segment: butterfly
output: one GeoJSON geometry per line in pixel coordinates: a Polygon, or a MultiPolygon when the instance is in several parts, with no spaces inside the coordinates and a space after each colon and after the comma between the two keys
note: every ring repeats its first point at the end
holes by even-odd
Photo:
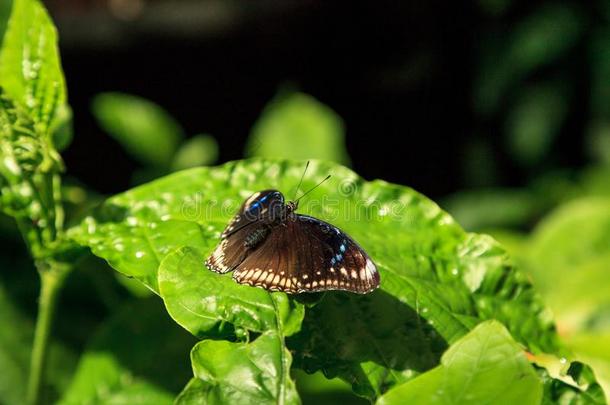
{"type": "Polygon", "coordinates": [[[233,279],[239,283],[265,288],[270,291],[280,291],[294,293],[340,290],[363,294],[371,292],[379,286],[380,277],[375,264],[361,247],[345,233],[333,225],[313,217],[296,213],[299,199],[310,192],[313,188],[297,199],[286,203],[283,194],[276,190],[266,190],[255,193],[247,199],[221,235],[221,241],[204,264],[211,270],[218,273],[234,272],[233,279]]]}

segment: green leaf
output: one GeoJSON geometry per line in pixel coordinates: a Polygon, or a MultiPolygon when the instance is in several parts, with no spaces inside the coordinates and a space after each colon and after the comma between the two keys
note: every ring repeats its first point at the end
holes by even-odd
{"type": "Polygon", "coordinates": [[[128,153],[145,165],[157,166],[165,168],[169,166],[180,141],[183,137],[183,131],[179,124],[160,106],[143,98],[133,95],[114,93],[102,93],[96,96],[92,104],[92,111],[99,124],[105,131],[122,145],[128,153]]]}
{"type": "Polygon", "coordinates": [[[576,200],[561,206],[543,220],[534,231],[528,254],[529,267],[539,287],[558,316],[565,322],[564,327],[578,327],[573,322],[579,319],[583,323],[598,309],[610,304],[610,281],[607,277],[607,269],[610,262],[610,199],[590,197],[576,200]],[[568,317],[570,312],[577,315],[568,317]]]}
{"type": "Polygon", "coordinates": [[[417,404],[507,404],[539,405],[542,398],[542,384],[533,368],[528,362],[520,345],[513,340],[509,332],[499,322],[489,321],[479,325],[468,334],[453,344],[442,357],[441,365],[409,382],[392,389],[379,399],[377,404],[384,405],[412,403],[417,404]]]}
{"type": "Polygon", "coordinates": [[[542,367],[537,369],[539,375],[543,381],[544,391],[542,404],[562,404],[566,403],[575,404],[597,404],[601,405],[606,404],[603,392],[595,377],[591,368],[578,361],[568,363],[565,358],[560,358],[543,354],[543,355],[536,356],[529,354],[528,357],[535,365],[542,367]]]}
{"type": "Polygon", "coordinates": [[[354,405],[365,405],[369,403],[366,399],[357,396],[352,392],[351,387],[344,381],[338,378],[328,379],[320,372],[312,374],[308,374],[301,370],[297,369],[293,369],[293,373],[299,394],[304,404],[333,405],[339,403],[348,403],[354,405]]]}
{"type": "Polygon", "coordinates": [[[342,120],[336,113],[310,96],[302,93],[284,93],[279,95],[266,107],[261,116],[252,129],[246,148],[246,156],[251,157],[255,156],[269,158],[310,159],[321,159],[349,165],[349,157],[346,151],[344,129],[342,120]]]}
{"type": "Polygon", "coordinates": [[[586,362],[591,365],[601,386],[606,394],[606,398],[610,397],[610,348],[608,344],[610,341],[610,330],[604,331],[593,331],[583,332],[570,336],[568,344],[577,354],[579,360],[586,362]]]}
{"type": "Polygon", "coordinates": [[[190,373],[186,359],[194,339],[170,322],[162,306],[157,299],[144,299],[125,306],[96,332],[80,360],[77,371],[71,384],[60,403],[64,405],[73,404],[108,404],[155,404],[172,403],[174,395],[179,392],[185,380],[189,378],[190,373]]]}
{"type": "Polygon", "coordinates": [[[213,164],[218,159],[218,145],[216,141],[212,136],[200,134],[201,135],[196,135],[186,141],[181,145],[173,159],[172,168],[174,170],[181,170],[194,167],[213,164]]]}
{"type": "Polygon", "coordinates": [[[516,162],[525,166],[530,166],[540,163],[546,156],[565,119],[568,108],[567,98],[559,83],[531,86],[527,88],[519,95],[507,117],[506,131],[508,151],[516,162]]]}
{"type": "Polygon", "coordinates": [[[58,151],[63,151],[69,146],[73,138],[73,132],[72,119],[73,115],[72,110],[67,104],[65,104],[59,108],[57,112],[57,119],[54,126],[51,128],[53,144],[58,151]]]}
{"type": "Polygon", "coordinates": [[[433,327],[433,321],[426,321],[413,309],[403,304],[391,295],[381,291],[363,296],[356,296],[344,293],[325,294],[321,301],[307,311],[301,332],[288,340],[289,346],[294,353],[296,366],[310,372],[322,369],[328,378],[338,376],[350,383],[357,394],[372,399],[383,393],[388,387],[408,380],[419,373],[430,369],[437,365],[441,355],[448,345],[433,327]]]}
{"type": "Polygon", "coordinates": [[[201,267],[206,258],[194,248],[184,247],[167,256],[163,261],[159,270],[159,281],[160,293],[171,316],[182,326],[198,337],[234,335],[233,326],[251,331],[260,332],[275,330],[283,336],[288,336],[299,330],[304,312],[303,306],[288,298],[285,293],[271,293],[261,289],[238,284],[233,281],[230,274],[220,276],[201,267]]]}
{"type": "Polygon", "coordinates": [[[296,404],[300,402],[295,386],[290,377],[291,356],[283,345],[281,336],[274,332],[266,332],[250,343],[236,343],[207,340],[198,343],[191,352],[191,359],[196,380],[190,383],[177,400],[178,404],[200,403],[211,404],[296,404]]]}
{"type": "Polygon", "coordinates": [[[48,135],[51,127],[58,125],[57,120],[62,118],[57,113],[66,104],[66,90],[57,43],[57,32],[45,9],[38,0],[14,0],[11,15],[0,51],[0,87],[24,109],[36,125],[36,132],[42,135],[48,135]]]}
{"type": "Polygon", "coordinates": [[[48,248],[55,242],[58,231],[63,227],[63,210],[60,203],[60,181],[58,174],[63,168],[61,158],[52,145],[51,138],[37,133],[36,124],[25,111],[4,94],[0,86],[0,210],[17,219],[23,236],[29,246],[31,253],[38,258],[47,255],[48,248]]]}
{"type": "MultiPolygon", "coordinates": [[[[503,321],[515,338],[533,351],[557,352],[558,346],[550,314],[540,302],[524,274],[514,268],[505,251],[491,237],[466,233],[433,202],[409,188],[380,181],[366,182],[346,168],[327,162],[312,161],[303,189],[311,187],[330,173],[334,176],[301,202],[301,212],[332,222],[350,234],[371,254],[381,272],[381,289],[365,297],[331,292],[317,305],[330,311],[336,304],[335,315],[318,315],[316,306],[307,312],[301,335],[321,336],[329,329],[326,349],[319,345],[312,353],[296,336],[288,343],[300,365],[307,354],[309,372],[319,369],[345,377],[356,376],[357,380],[351,381],[359,392],[372,396],[431,367],[444,347],[460,338],[481,321],[494,318],[503,321]],[[358,313],[363,330],[356,332],[343,321],[358,313]],[[422,353],[398,352],[407,345],[422,348],[422,353]],[[364,337],[376,340],[366,348],[356,342],[364,337]],[[328,353],[331,345],[357,348],[328,353]],[[377,305],[388,318],[377,318],[377,305]]],[[[303,162],[251,159],[212,168],[197,168],[176,173],[111,198],[79,226],[70,230],[70,235],[124,274],[137,278],[161,294],[172,317],[197,336],[228,336],[247,337],[246,331],[264,332],[267,325],[273,325],[273,316],[256,306],[269,301],[269,297],[280,298],[289,313],[299,314],[299,306],[282,294],[270,294],[260,289],[235,284],[230,277],[214,274],[204,267],[204,260],[218,242],[218,235],[244,199],[260,189],[276,188],[291,196],[302,173],[303,162]],[[255,308],[252,316],[243,313],[244,308],[255,308]]],[[[299,329],[297,321],[284,331],[285,337],[299,329]]],[[[276,311],[287,325],[283,311],[276,311]]]]}
{"type": "Polygon", "coordinates": [[[477,189],[460,191],[446,198],[441,205],[467,230],[476,231],[490,227],[509,227],[522,226],[533,220],[540,212],[542,208],[540,202],[534,194],[525,190],[502,188],[490,188],[488,189],[477,189]]]}

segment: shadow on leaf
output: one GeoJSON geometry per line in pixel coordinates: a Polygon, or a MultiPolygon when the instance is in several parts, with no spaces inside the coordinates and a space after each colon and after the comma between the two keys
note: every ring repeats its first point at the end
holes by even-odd
{"type": "Polygon", "coordinates": [[[371,294],[362,296],[338,292],[330,292],[324,295],[319,304],[309,309],[306,313],[301,332],[288,339],[288,346],[293,353],[295,366],[301,368],[310,373],[320,370],[328,377],[338,376],[350,383],[358,394],[372,399],[384,392],[395,384],[400,383],[436,366],[448,344],[426,320],[422,318],[411,308],[382,290],[378,290],[371,294]]]}

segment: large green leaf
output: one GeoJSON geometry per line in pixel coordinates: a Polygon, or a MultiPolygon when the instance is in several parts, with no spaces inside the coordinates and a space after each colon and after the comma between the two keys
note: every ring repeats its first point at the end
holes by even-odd
{"type": "Polygon", "coordinates": [[[591,197],[572,201],[560,207],[544,219],[535,230],[529,248],[528,261],[529,267],[539,287],[566,327],[575,328],[580,327],[572,322],[579,320],[583,323],[598,310],[610,305],[610,281],[607,276],[607,270],[610,260],[610,199],[591,197]]]}
{"type": "Polygon", "coordinates": [[[291,355],[284,347],[281,336],[274,332],[266,332],[251,343],[236,343],[207,340],[198,343],[191,352],[191,359],[196,380],[191,382],[177,399],[177,404],[203,403],[208,404],[296,404],[300,402],[295,386],[290,377],[291,355]]]}
{"type": "MultiPolygon", "coordinates": [[[[552,321],[524,275],[513,267],[504,250],[490,237],[466,233],[434,203],[411,189],[381,181],[365,182],[350,170],[336,164],[313,161],[303,188],[311,187],[330,172],[334,177],[303,200],[300,211],[332,222],[351,234],[370,254],[378,265],[381,275],[381,290],[364,297],[331,292],[312,310],[308,311],[302,331],[288,343],[300,364],[311,372],[317,369],[349,379],[360,392],[370,397],[433,366],[446,345],[455,341],[483,320],[493,318],[505,323],[515,338],[534,351],[557,351],[557,346],[552,321]],[[330,330],[325,345],[309,351],[306,336],[322,336],[330,330]],[[360,330],[345,323],[359,313],[360,330]],[[421,348],[421,352],[397,350],[409,346],[421,348]],[[357,343],[362,337],[373,340],[374,344],[357,343]],[[332,346],[346,348],[332,352],[332,346]]],[[[200,337],[236,335],[244,338],[244,330],[262,332],[282,310],[273,315],[262,304],[280,299],[289,313],[300,311],[299,306],[282,294],[270,294],[260,289],[235,285],[229,275],[219,276],[206,270],[202,262],[218,241],[218,235],[243,200],[256,191],[273,187],[291,195],[302,173],[303,163],[254,159],[230,163],[214,168],[198,168],[177,173],[111,198],[80,226],[69,231],[72,237],[126,275],[137,278],[162,295],[170,313],[177,322],[200,337]]],[[[300,329],[295,320],[291,333],[300,329]]]]}
{"type": "Polygon", "coordinates": [[[344,164],[349,164],[349,157],[346,150],[343,123],[340,117],[328,107],[306,94],[289,92],[281,93],[269,103],[252,129],[246,148],[246,156],[251,157],[255,156],[269,158],[310,159],[322,159],[344,164]]]}
{"type": "Polygon", "coordinates": [[[542,383],[531,364],[527,360],[522,348],[512,338],[509,332],[499,322],[489,321],[479,325],[468,334],[453,344],[442,357],[440,366],[410,381],[391,390],[379,399],[378,405],[409,404],[457,404],[462,405],[473,404],[506,404],[539,405],[542,398],[542,383]]]}
{"type": "Polygon", "coordinates": [[[283,293],[271,293],[261,289],[253,289],[248,286],[238,284],[233,281],[230,274],[220,276],[209,271],[202,271],[202,264],[206,257],[192,247],[184,247],[169,255],[164,259],[159,270],[159,282],[160,292],[165,301],[169,313],[178,323],[195,335],[201,337],[231,335],[241,330],[233,331],[232,326],[242,330],[261,332],[275,330],[282,336],[289,336],[299,330],[304,312],[303,306],[290,299],[283,293]]]}
{"type": "Polygon", "coordinates": [[[168,112],[158,105],[141,97],[120,93],[103,93],[96,96],[92,105],[92,110],[100,125],[132,155],[144,164],[165,168],[169,166],[180,141],[184,135],[181,127],[168,112]]]}
{"type": "Polygon", "coordinates": [[[71,384],[60,403],[65,405],[72,404],[164,404],[171,404],[175,395],[190,375],[187,358],[194,339],[171,322],[157,299],[145,299],[125,306],[96,332],[80,360],[78,368],[71,384]]]}
{"type": "Polygon", "coordinates": [[[58,112],[61,108],[65,108],[66,98],[66,90],[59,55],[57,43],[57,32],[45,9],[38,0],[14,0],[11,15],[0,51],[0,87],[22,107],[26,109],[30,117],[35,122],[38,134],[47,135],[50,128],[57,124],[58,112]]]}

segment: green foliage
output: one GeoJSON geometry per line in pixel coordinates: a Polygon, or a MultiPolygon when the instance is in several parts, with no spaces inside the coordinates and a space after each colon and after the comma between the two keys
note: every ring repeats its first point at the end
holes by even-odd
{"type": "Polygon", "coordinates": [[[529,268],[552,306],[560,317],[586,322],[596,312],[610,306],[610,284],[606,270],[610,262],[610,253],[608,242],[610,235],[610,200],[606,198],[587,198],[573,201],[559,208],[541,222],[534,231],[528,253],[529,268]],[[553,272],[546,271],[552,267],[553,272]],[[587,291],[586,295],[581,293],[587,291]]]}
{"type": "Polygon", "coordinates": [[[57,47],[57,35],[56,30],[45,9],[36,0],[15,0],[5,34],[0,52],[0,87],[4,88],[5,93],[23,108],[34,123],[36,132],[43,136],[48,135],[49,128],[56,124],[58,110],[66,104],[66,90],[57,47]]]}
{"type": "Polygon", "coordinates": [[[543,206],[533,193],[519,189],[482,189],[462,190],[448,197],[443,201],[442,206],[446,208],[464,228],[470,231],[477,231],[489,227],[517,227],[533,220],[542,210],[543,206]]]}
{"type": "Polygon", "coordinates": [[[92,110],[100,125],[130,153],[143,164],[160,167],[168,167],[184,135],[180,125],[161,107],[147,100],[137,96],[120,93],[103,93],[96,96],[92,105],[92,110]]]}
{"type": "Polygon", "coordinates": [[[267,331],[251,343],[232,343],[224,341],[205,340],[196,344],[191,353],[191,359],[196,380],[191,382],[176,400],[178,404],[202,403],[211,404],[291,404],[300,402],[295,386],[290,377],[290,353],[282,344],[282,337],[274,331],[267,331]]]}
{"type": "Polygon", "coordinates": [[[12,4],[12,0],[7,0],[0,3],[0,44],[2,44],[4,35],[6,30],[6,27],[11,13],[13,2],[12,4]]]}
{"type": "Polygon", "coordinates": [[[173,159],[172,165],[172,169],[176,171],[199,166],[203,166],[212,164],[218,159],[218,146],[214,138],[208,135],[199,134],[194,136],[183,143],[177,151],[173,159]]]}
{"type": "MultiPolygon", "coordinates": [[[[328,163],[313,161],[304,187],[312,186],[329,172],[335,176],[310,195],[300,211],[332,221],[359,240],[378,264],[382,279],[381,290],[366,296],[338,293],[324,294],[306,313],[302,324],[304,305],[282,293],[269,293],[261,289],[236,284],[229,275],[217,275],[204,268],[203,261],[218,241],[218,235],[242,200],[257,190],[273,186],[289,194],[301,175],[303,164],[253,159],[213,168],[198,168],[177,173],[111,198],[80,226],[70,230],[70,235],[124,274],[138,279],[160,294],[175,321],[201,339],[220,338],[239,339],[238,343],[222,346],[224,350],[249,352],[262,334],[276,333],[281,354],[292,351],[296,367],[312,372],[320,369],[330,376],[337,375],[351,383],[356,392],[373,399],[395,384],[404,382],[435,366],[447,345],[453,343],[482,321],[493,318],[503,322],[517,340],[534,352],[558,352],[558,346],[549,314],[540,303],[525,277],[512,266],[505,252],[490,238],[465,232],[431,201],[408,188],[377,181],[367,183],[345,168],[328,163]]],[[[195,372],[196,377],[183,392],[181,401],[193,400],[197,395],[219,397],[233,395],[230,387],[220,388],[210,383],[209,374],[195,372]]],[[[237,369],[222,365],[225,375],[236,373],[237,369]]],[[[272,373],[278,379],[284,374],[272,373]]]]}
{"type": "Polygon", "coordinates": [[[69,117],[66,113],[66,89],[57,46],[57,36],[55,28],[43,6],[37,0],[13,0],[8,24],[2,21],[1,29],[5,27],[0,54],[0,210],[16,219],[20,231],[28,246],[40,275],[41,285],[38,316],[34,335],[25,401],[34,404],[39,402],[45,393],[46,386],[43,382],[43,376],[48,356],[50,331],[58,292],[80,251],[63,237],[64,213],[62,205],[60,172],[63,168],[61,160],[55,148],[55,133],[59,134],[69,117]]]}
{"type": "Polygon", "coordinates": [[[0,210],[16,218],[33,254],[38,257],[50,254],[50,245],[55,242],[63,224],[63,212],[60,202],[60,181],[58,174],[63,168],[61,160],[53,144],[52,130],[65,123],[66,115],[61,113],[66,107],[66,90],[57,47],[57,36],[55,28],[43,7],[36,0],[14,0],[0,52],[0,151],[1,155],[0,172],[0,210]]]}
{"type": "MultiPolygon", "coordinates": [[[[227,336],[248,337],[248,331],[264,333],[251,344],[204,341],[195,346],[191,354],[195,376],[205,383],[205,394],[201,385],[198,390],[207,403],[286,403],[294,403],[297,397],[295,388],[290,376],[290,354],[285,345],[284,338],[298,331],[304,314],[304,306],[291,300],[283,293],[270,293],[261,289],[254,289],[236,283],[227,275],[221,277],[211,272],[201,271],[201,265],[206,259],[193,249],[184,247],[179,249],[164,259],[159,270],[159,288],[170,315],[182,326],[198,337],[218,337],[227,336]],[[233,379],[233,375],[248,375],[248,384],[233,379]]],[[[192,394],[188,388],[185,394],[189,398],[192,394]]]]}
{"type": "Polygon", "coordinates": [[[518,96],[512,109],[508,115],[506,124],[507,148],[515,161],[525,166],[530,166],[539,162],[547,155],[550,148],[563,123],[568,109],[566,96],[557,83],[533,86],[526,89],[518,96]]]}
{"type": "MultiPolygon", "coordinates": [[[[246,151],[257,159],[230,163],[220,167],[185,170],[110,198],[65,235],[62,202],[70,199],[58,176],[63,167],[58,152],[71,141],[71,116],[57,49],[57,34],[44,8],[37,0],[16,0],[0,4],[0,208],[15,218],[40,271],[42,285],[36,329],[15,309],[5,289],[0,287],[0,314],[10,327],[0,333],[0,368],[10,376],[0,380],[0,401],[10,404],[50,402],[63,392],[61,403],[195,403],[300,403],[294,369],[343,379],[357,395],[384,403],[406,402],[515,403],[556,403],[601,403],[601,393],[588,367],[566,361],[566,374],[538,361],[551,353],[554,360],[569,353],[559,342],[551,316],[522,272],[518,271],[504,249],[488,236],[467,233],[432,201],[408,188],[379,181],[367,182],[345,168],[327,161],[348,163],[342,120],[331,110],[305,94],[281,94],[267,108],[253,130],[246,151]],[[301,211],[335,223],[355,237],[379,264],[382,288],[363,297],[338,291],[298,297],[246,286],[204,268],[203,262],[218,241],[218,235],[244,198],[261,189],[275,186],[290,196],[302,172],[303,162],[267,158],[322,158],[314,162],[303,187],[309,187],[331,172],[335,176],[309,196],[301,211]],[[163,298],[151,297],[124,306],[98,330],[84,350],[70,386],[65,390],[73,354],[58,344],[51,350],[49,382],[42,381],[56,294],[80,253],[74,242],[88,248],[118,271],[163,298]],[[168,321],[167,314],[192,336],[168,321]],[[192,347],[189,371],[187,353],[192,347]]],[[[553,283],[548,268],[563,276],[554,292],[541,288],[559,317],[561,330],[570,332],[566,342],[580,360],[590,361],[608,389],[608,350],[604,343],[610,323],[607,278],[608,201],[599,199],[575,203],[539,227],[530,246],[520,240],[513,244],[519,262],[525,263],[540,285],[553,283]],[[575,285],[592,292],[584,298],[569,291],[575,285]],[[575,313],[587,322],[572,322],[575,313]]],[[[135,96],[107,92],[94,100],[93,109],[102,126],[149,170],[142,178],[214,162],[218,148],[210,136],[196,136],[180,145],[185,133],[161,107],[135,96]]],[[[579,13],[563,5],[548,6],[538,10],[497,47],[507,52],[501,59],[491,55],[490,73],[475,92],[481,114],[493,112],[514,83],[565,54],[582,33],[579,13]]],[[[563,119],[566,102],[562,88],[553,86],[522,92],[507,123],[513,153],[528,166],[541,161],[563,119]]],[[[540,206],[527,195],[525,212],[514,210],[504,214],[504,224],[515,224],[535,216],[540,206]]],[[[487,3],[499,15],[509,6],[505,2],[487,3]]],[[[113,307],[120,300],[105,296],[106,304],[113,307]]],[[[490,207],[502,199],[492,196],[490,207]]]]}
{"type": "MultiPolygon", "coordinates": [[[[491,232],[510,248],[512,254],[532,276],[538,290],[554,313],[562,339],[575,353],[575,357],[591,365],[606,393],[610,392],[610,356],[606,349],[610,327],[610,283],[607,272],[610,261],[610,251],[608,243],[610,228],[610,202],[603,188],[586,186],[585,190],[594,195],[571,200],[559,206],[539,222],[531,235],[518,235],[506,229],[495,230],[491,232]]],[[[598,178],[607,179],[607,170],[595,171],[598,178]]]]}
{"type": "MultiPolygon", "coordinates": [[[[20,405],[24,403],[27,383],[27,374],[30,358],[31,343],[34,332],[33,324],[14,304],[4,285],[0,282],[0,318],[5,326],[0,329],[0,368],[2,372],[2,378],[0,378],[0,403],[7,405],[20,405]]],[[[51,399],[58,392],[63,391],[68,383],[76,361],[74,354],[61,344],[53,343],[50,349],[49,365],[53,370],[53,374],[49,376],[49,384],[43,396],[51,399]]]]}
{"type": "Polygon", "coordinates": [[[105,131],[122,145],[124,149],[142,164],[143,168],[135,172],[132,180],[137,185],[161,176],[170,172],[214,163],[218,156],[218,146],[214,138],[209,135],[200,134],[184,140],[185,135],[179,123],[166,111],[160,106],[139,96],[113,92],[115,93],[102,93],[96,96],[92,104],[92,111],[98,122],[105,131]]]}
{"type": "Polygon", "coordinates": [[[462,405],[490,403],[497,404],[514,404],[533,405],[540,404],[542,397],[542,382],[527,360],[522,348],[512,338],[508,331],[499,322],[489,321],[479,325],[468,334],[453,344],[443,355],[439,366],[423,374],[411,381],[392,389],[380,398],[377,404],[382,405],[403,404],[407,403],[420,404],[458,404],[462,405]]]}
{"type": "Polygon", "coordinates": [[[125,306],[103,325],[93,337],[86,350],[81,356],[78,367],[71,384],[60,403],[64,405],[89,403],[118,404],[171,404],[174,397],[190,374],[187,361],[188,352],[194,341],[189,335],[177,328],[172,328],[167,315],[157,300],[145,299],[125,306]]]}
{"type": "Polygon", "coordinates": [[[170,254],[163,260],[159,269],[159,288],[169,313],[179,324],[196,336],[201,337],[219,337],[236,334],[243,336],[246,331],[262,332],[274,330],[283,335],[288,336],[299,330],[304,311],[303,306],[290,300],[282,293],[270,293],[262,289],[253,289],[248,286],[238,284],[233,281],[230,274],[220,276],[210,271],[202,271],[201,264],[207,259],[193,248],[183,247],[170,254]],[[202,293],[207,298],[202,300],[202,293]]]}
{"type": "Polygon", "coordinates": [[[281,93],[269,103],[252,129],[246,148],[246,156],[250,157],[255,156],[269,158],[307,159],[321,159],[349,165],[349,157],[345,148],[344,126],[340,117],[333,111],[310,96],[302,93],[281,93]]]}
{"type": "Polygon", "coordinates": [[[497,35],[482,44],[480,69],[475,86],[475,111],[484,116],[488,116],[496,112],[500,104],[514,86],[535,70],[551,63],[566,54],[576,43],[582,32],[582,19],[577,10],[566,4],[549,4],[541,6],[537,10],[515,24],[513,29],[505,36],[497,35]]]}
{"type": "Polygon", "coordinates": [[[298,391],[303,403],[308,404],[329,405],[340,403],[347,403],[355,405],[365,405],[370,402],[365,399],[357,396],[351,391],[351,386],[338,378],[327,379],[321,372],[312,374],[308,374],[303,371],[298,369],[294,369],[292,374],[294,375],[296,382],[298,391]]]}

